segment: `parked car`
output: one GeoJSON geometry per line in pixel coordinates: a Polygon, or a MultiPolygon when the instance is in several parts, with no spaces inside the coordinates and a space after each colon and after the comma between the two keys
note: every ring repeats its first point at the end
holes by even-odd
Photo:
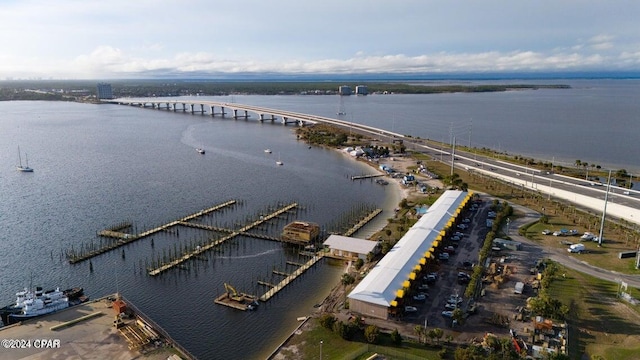
{"type": "Polygon", "coordinates": [[[469,261],[464,261],[463,263],[463,267],[468,268],[472,267],[474,265],[469,261]]]}
{"type": "Polygon", "coordinates": [[[452,246],[448,246],[443,249],[443,251],[444,251],[449,254],[454,254],[455,252],[455,248],[452,246]]]}
{"type": "Polygon", "coordinates": [[[461,239],[461,237],[457,235],[455,235],[451,237],[450,240],[453,241],[460,241],[461,239]]]}
{"type": "Polygon", "coordinates": [[[425,301],[427,297],[427,294],[423,293],[421,293],[414,295],[413,298],[414,301],[425,301]]]}
{"type": "Polygon", "coordinates": [[[558,230],[556,231],[555,231],[551,234],[554,236],[563,236],[563,235],[562,231],[558,230]]]}
{"type": "Polygon", "coordinates": [[[449,254],[445,252],[444,253],[440,253],[438,256],[439,260],[441,260],[445,261],[449,260],[449,254]]]}
{"type": "Polygon", "coordinates": [[[459,236],[460,238],[464,237],[465,234],[461,232],[457,231],[452,235],[455,236],[459,236]]]}
{"type": "Polygon", "coordinates": [[[412,306],[405,306],[404,309],[405,313],[414,313],[418,311],[418,309],[416,307],[412,306]]]}
{"type": "Polygon", "coordinates": [[[470,223],[471,221],[471,219],[467,218],[466,218],[461,221],[464,223],[470,223]]]}
{"type": "Polygon", "coordinates": [[[468,228],[469,227],[465,224],[460,224],[456,226],[460,229],[464,229],[463,230],[468,228]]]}
{"type": "Polygon", "coordinates": [[[418,290],[424,291],[425,290],[429,290],[429,286],[426,284],[421,284],[418,288],[418,290]]]}
{"type": "Polygon", "coordinates": [[[436,276],[429,274],[423,277],[423,282],[425,282],[427,284],[432,284],[436,282],[437,278],[436,276]]]}
{"type": "Polygon", "coordinates": [[[452,311],[456,309],[457,309],[457,305],[456,304],[446,303],[448,304],[444,304],[446,305],[444,306],[446,310],[448,310],[452,311]]]}
{"type": "Polygon", "coordinates": [[[452,318],[453,316],[453,312],[451,311],[444,311],[440,314],[444,317],[452,318]]]}
{"type": "Polygon", "coordinates": [[[552,234],[552,231],[548,229],[546,229],[542,231],[543,236],[544,235],[548,235],[552,234]]]}

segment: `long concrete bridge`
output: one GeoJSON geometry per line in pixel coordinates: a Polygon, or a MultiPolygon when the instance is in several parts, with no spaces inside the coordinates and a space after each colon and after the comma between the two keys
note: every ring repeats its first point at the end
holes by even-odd
{"type": "Polygon", "coordinates": [[[356,132],[363,132],[377,136],[381,136],[393,138],[404,139],[404,135],[389,131],[352,122],[326,117],[276,109],[255,106],[243,104],[229,103],[225,103],[213,101],[191,100],[165,100],[161,101],[157,99],[115,99],[111,100],[102,100],[102,102],[160,110],[206,115],[214,117],[231,118],[235,120],[242,119],[246,120],[255,119],[260,122],[268,121],[273,122],[278,121],[284,125],[293,124],[300,126],[307,124],[325,123],[345,128],[353,129],[356,132]]]}
{"type": "MultiPolygon", "coordinates": [[[[424,144],[420,140],[382,129],[337,119],[289,111],[242,104],[197,100],[138,99],[124,99],[102,100],[104,102],[136,107],[221,117],[247,120],[255,118],[259,122],[269,121],[274,122],[278,121],[285,125],[294,124],[301,126],[308,124],[324,123],[352,130],[357,133],[364,133],[378,137],[387,137],[390,142],[396,139],[403,141],[417,151],[428,151],[451,158],[450,163],[454,163],[451,149],[439,149],[424,144]]],[[[542,171],[530,169],[522,166],[506,163],[485,157],[478,159],[474,153],[456,152],[455,168],[481,173],[486,176],[497,178],[527,189],[565,200],[600,213],[605,205],[605,192],[602,188],[583,185],[593,185],[593,182],[556,175],[544,175],[542,171]],[[532,180],[527,180],[529,172],[532,180]],[[520,176],[523,171],[526,176],[520,176]]],[[[628,189],[624,194],[617,194],[619,204],[609,201],[607,214],[640,225],[640,191],[628,189]]],[[[621,193],[623,189],[617,189],[621,193]]]]}

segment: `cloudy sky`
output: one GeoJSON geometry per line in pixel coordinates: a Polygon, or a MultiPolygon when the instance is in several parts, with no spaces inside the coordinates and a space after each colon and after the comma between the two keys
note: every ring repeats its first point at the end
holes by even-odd
{"type": "Polygon", "coordinates": [[[150,77],[168,75],[236,74],[251,73],[321,74],[498,72],[561,71],[640,71],[640,0],[271,0],[0,0],[0,79],[11,78],[99,79],[106,78],[150,77]]]}

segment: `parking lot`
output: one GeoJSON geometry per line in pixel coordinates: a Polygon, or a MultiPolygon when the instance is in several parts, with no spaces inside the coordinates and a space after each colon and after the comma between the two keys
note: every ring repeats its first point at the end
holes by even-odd
{"type": "Polygon", "coordinates": [[[415,307],[417,311],[405,314],[404,321],[430,326],[429,327],[451,328],[453,321],[451,317],[453,311],[457,306],[466,311],[468,304],[463,298],[472,270],[472,266],[478,262],[478,252],[482,245],[488,229],[485,220],[490,205],[489,201],[481,201],[478,205],[476,210],[468,210],[463,215],[462,226],[451,236],[445,241],[438,255],[438,263],[432,267],[426,276],[422,279],[423,287],[418,289],[427,295],[426,299],[421,301],[412,298],[411,306],[415,307]]]}
{"type": "Polygon", "coordinates": [[[441,254],[447,254],[440,259],[422,280],[422,286],[412,294],[410,306],[415,307],[415,311],[405,312],[402,321],[413,327],[418,324],[430,328],[437,327],[445,330],[447,334],[451,334],[456,342],[462,343],[474,340],[480,340],[488,332],[501,336],[509,336],[510,328],[520,334],[530,331],[533,324],[516,320],[520,316],[526,320],[524,316],[520,315],[528,297],[535,296],[535,275],[530,272],[542,254],[541,248],[523,243],[518,250],[503,249],[491,252],[480,297],[475,301],[463,297],[469,281],[465,274],[472,274],[472,266],[478,262],[478,253],[489,230],[487,226],[492,199],[482,198],[476,210],[468,210],[463,216],[468,222],[463,221],[467,228],[461,229],[447,240],[441,248],[441,254]],[[452,318],[452,312],[457,306],[466,313],[463,324],[457,324],[452,318]],[[519,282],[525,284],[521,294],[515,293],[515,286],[519,282]],[[412,296],[424,292],[424,300],[412,296]]]}

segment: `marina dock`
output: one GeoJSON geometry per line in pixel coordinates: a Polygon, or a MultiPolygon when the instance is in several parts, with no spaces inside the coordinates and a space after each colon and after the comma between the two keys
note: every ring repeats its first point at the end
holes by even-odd
{"type": "Polygon", "coordinates": [[[351,176],[351,180],[358,180],[372,178],[377,177],[381,177],[386,175],[381,173],[380,173],[378,174],[361,175],[355,176],[351,176]]]}
{"type": "Polygon", "coordinates": [[[282,289],[295,279],[302,274],[320,260],[321,260],[323,256],[321,252],[313,256],[310,260],[290,274],[284,279],[280,282],[274,286],[259,298],[262,302],[266,302],[278,293],[282,289]]]}
{"type": "Polygon", "coordinates": [[[378,208],[376,209],[375,209],[368,215],[360,221],[350,229],[346,231],[343,235],[348,237],[352,235],[361,228],[378,215],[384,210],[378,208]]]}
{"type": "Polygon", "coordinates": [[[179,265],[190,259],[199,255],[239,235],[244,234],[253,228],[288,211],[298,206],[298,203],[292,203],[266,216],[262,216],[257,220],[245,226],[238,230],[233,230],[227,235],[219,239],[217,239],[203,246],[200,246],[167,263],[163,264],[158,267],[149,270],[148,274],[152,276],[156,276],[163,272],[179,265]]]}
{"type": "Polygon", "coordinates": [[[162,225],[138,234],[125,233],[117,230],[122,230],[131,226],[129,223],[116,227],[103,230],[98,233],[99,236],[118,239],[116,242],[104,245],[97,249],[86,252],[87,253],[77,254],[74,251],[68,252],[68,259],[69,263],[73,264],[84,261],[101,254],[118,248],[125,245],[154,234],[161,231],[165,231],[177,225],[183,225],[189,221],[211,213],[234,204],[236,204],[237,200],[231,200],[200,211],[186,216],[182,218],[162,225]]]}

